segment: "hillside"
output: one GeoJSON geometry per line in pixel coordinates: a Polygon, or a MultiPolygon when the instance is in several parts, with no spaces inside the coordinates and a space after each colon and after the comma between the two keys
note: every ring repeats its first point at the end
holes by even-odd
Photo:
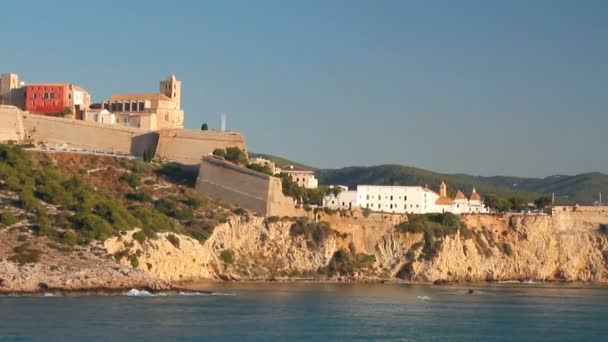
{"type": "Polygon", "coordinates": [[[459,189],[468,194],[473,186],[482,194],[495,193],[501,197],[522,196],[531,201],[541,195],[555,193],[557,204],[592,204],[597,201],[599,192],[604,193],[608,202],[608,175],[600,173],[587,173],[573,176],[563,175],[556,175],[544,178],[534,178],[499,176],[486,177],[463,174],[444,174],[414,167],[398,165],[384,165],[365,167],[348,167],[337,169],[318,169],[280,157],[266,154],[258,154],[252,153],[251,156],[258,156],[272,160],[280,166],[291,164],[315,170],[320,183],[325,185],[336,184],[345,185],[353,189],[359,184],[384,185],[428,185],[436,190],[442,180],[447,182],[452,195],[459,189]]]}

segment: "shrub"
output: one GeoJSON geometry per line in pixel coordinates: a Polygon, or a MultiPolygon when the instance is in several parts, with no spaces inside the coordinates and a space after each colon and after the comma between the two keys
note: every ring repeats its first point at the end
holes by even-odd
{"type": "Polygon", "coordinates": [[[11,212],[7,212],[9,211],[1,213],[0,216],[0,222],[5,225],[10,226],[19,222],[21,220],[11,212]]]}
{"type": "Polygon", "coordinates": [[[230,249],[224,249],[226,250],[222,250],[220,254],[220,259],[226,264],[233,264],[235,261],[235,256],[234,252],[230,249]]]}
{"type": "Polygon", "coordinates": [[[150,202],[153,200],[151,195],[147,192],[139,191],[140,192],[128,193],[125,196],[125,198],[132,201],[146,202],[150,202]]]}
{"type": "Polygon", "coordinates": [[[334,232],[331,228],[327,222],[309,222],[305,220],[297,220],[290,228],[290,234],[293,236],[303,236],[307,241],[313,245],[313,247],[317,248],[324,244],[327,238],[334,232]]]}
{"type": "Polygon", "coordinates": [[[139,262],[138,258],[136,254],[131,254],[127,256],[130,263],[133,268],[137,268],[139,266],[139,262]]]}
{"type": "Polygon", "coordinates": [[[35,263],[40,261],[41,251],[37,249],[32,248],[27,242],[13,248],[13,252],[16,253],[7,259],[12,262],[18,263],[22,265],[29,263],[35,263]]]}
{"type": "Polygon", "coordinates": [[[142,244],[144,243],[147,237],[144,231],[141,230],[134,233],[133,232],[132,238],[139,243],[142,244]]]}
{"type": "Polygon", "coordinates": [[[62,234],[61,238],[63,242],[71,246],[73,246],[79,243],[81,239],[80,238],[74,231],[70,230],[65,230],[62,234]]]}
{"type": "Polygon", "coordinates": [[[118,179],[128,184],[131,188],[136,189],[140,184],[141,186],[141,178],[138,174],[131,172],[126,172],[118,179]]]}
{"type": "Polygon", "coordinates": [[[248,216],[248,212],[245,209],[241,208],[235,208],[233,211],[233,213],[239,216],[248,216]]]}
{"type": "Polygon", "coordinates": [[[172,234],[168,234],[166,237],[166,238],[175,248],[179,249],[180,245],[180,240],[176,235],[172,234]]]}
{"type": "Polygon", "coordinates": [[[503,250],[504,254],[508,256],[512,256],[512,250],[511,246],[507,243],[506,242],[503,246],[503,250]]]}
{"type": "Polygon", "coordinates": [[[321,270],[321,272],[331,276],[336,274],[351,275],[362,270],[367,269],[375,263],[376,259],[374,255],[359,254],[351,253],[342,248],[334,253],[328,265],[321,270]]]}
{"type": "Polygon", "coordinates": [[[272,176],[273,174],[273,172],[268,165],[263,165],[251,163],[246,165],[247,168],[257,172],[264,173],[264,174],[272,176]]]}
{"type": "Polygon", "coordinates": [[[28,240],[28,236],[23,234],[22,234],[17,237],[17,241],[22,242],[24,242],[28,240]]]}
{"type": "Polygon", "coordinates": [[[226,154],[226,150],[225,149],[217,148],[213,150],[212,154],[217,157],[224,159],[226,154]]]}
{"type": "Polygon", "coordinates": [[[371,214],[371,210],[368,208],[363,208],[362,212],[363,216],[367,218],[371,214]]]}
{"type": "Polygon", "coordinates": [[[175,225],[173,221],[168,217],[162,213],[157,210],[147,208],[140,207],[132,209],[132,214],[136,217],[141,221],[141,227],[145,233],[148,237],[154,236],[156,232],[165,231],[171,231],[175,229],[175,225]]]}
{"type": "Polygon", "coordinates": [[[105,220],[99,216],[92,214],[88,214],[81,222],[80,229],[82,234],[87,237],[92,239],[103,240],[107,239],[112,235],[114,231],[112,226],[105,220]]]}
{"type": "Polygon", "coordinates": [[[145,181],[144,179],[144,184],[147,185],[154,185],[158,183],[153,179],[146,179],[145,181]]]}
{"type": "Polygon", "coordinates": [[[240,165],[245,165],[249,162],[247,156],[244,151],[237,147],[229,147],[225,149],[225,159],[233,163],[240,165]]]}

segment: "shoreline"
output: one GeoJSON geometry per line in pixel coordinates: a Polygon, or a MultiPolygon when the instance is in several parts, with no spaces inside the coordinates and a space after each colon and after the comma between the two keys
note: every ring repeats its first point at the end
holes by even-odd
{"type": "Polygon", "coordinates": [[[108,287],[73,289],[53,288],[30,291],[0,290],[0,297],[23,296],[33,296],[37,297],[50,296],[120,296],[125,295],[134,290],[140,291],[150,295],[164,294],[169,295],[198,293],[212,295],[216,291],[205,290],[195,287],[202,285],[253,284],[316,284],[339,285],[399,285],[422,286],[453,287],[485,287],[492,286],[517,287],[521,286],[532,287],[544,287],[587,288],[591,287],[608,288],[608,282],[581,282],[559,281],[521,281],[517,280],[499,281],[471,282],[419,282],[395,280],[373,281],[345,281],[325,280],[306,278],[297,279],[253,280],[233,280],[229,281],[221,280],[211,280],[187,281],[176,283],[169,287],[161,289],[146,286],[138,287],[126,287],[112,288],[108,287]]]}

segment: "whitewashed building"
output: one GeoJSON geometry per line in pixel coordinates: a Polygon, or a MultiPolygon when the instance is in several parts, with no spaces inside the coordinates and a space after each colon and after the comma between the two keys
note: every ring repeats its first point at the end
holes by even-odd
{"type": "Polygon", "coordinates": [[[351,209],[357,207],[357,190],[346,190],[340,192],[337,196],[331,195],[325,196],[323,203],[325,207],[332,209],[351,209]]]}
{"type": "Polygon", "coordinates": [[[103,109],[89,109],[84,111],[84,115],[83,120],[101,123],[112,124],[116,124],[116,118],[115,114],[111,113],[107,110],[103,109]]]}
{"type": "Polygon", "coordinates": [[[454,200],[448,196],[446,183],[442,182],[437,193],[425,186],[393,186],[371,185],[358,185],[356,191],[343,191],[337,197],[330,195],[324,199],[324,205],[334,209],[340,209],[356,207],[363,208],[378,212],[396,213],[403,214],[409,213],[414,214],[439,213],[450,212],[455,214],[476,213],[488,213],[488,208],[484,206],[479,195],[474,188],[468,199],[459,189],[454,200]],[[354,197],[356,205],[352,205],[354,197]]]}

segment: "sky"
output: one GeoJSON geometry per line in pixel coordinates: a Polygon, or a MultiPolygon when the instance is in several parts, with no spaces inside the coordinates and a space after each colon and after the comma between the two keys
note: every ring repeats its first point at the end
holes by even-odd
{"type": "Polygon", "coordinates": [[[333,0],[181,1],[13,1],[2,4],[3,42],[0,57],[0,72],[15,72],[26,82],[71,82],[85,87],[97,102],[115,93],[158,92],[158,82],[172,72],[182,81],[182,103],[187,128],[199,129],[203,122],[218,130],[222,111],[228,115],[228,129],[243,132],[249,151],[274,154],[317,167],[326,168],[388,164],[409,165],[447,173],[541,177],[557,174],[575,174],[594,171],[608,173],[607,133],[608,123],[608,1],[481,1],[333,0]]]}

